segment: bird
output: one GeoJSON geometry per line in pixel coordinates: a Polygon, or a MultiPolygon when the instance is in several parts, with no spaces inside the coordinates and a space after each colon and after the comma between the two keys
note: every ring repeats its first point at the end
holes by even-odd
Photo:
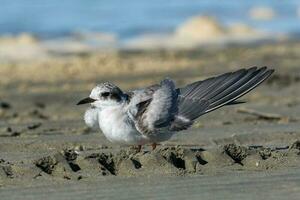
{"type": "Polygon", "coordinates": [[[96,129],[100,129],[105,136],[110,142],[136,146],[140,152],[142,145],[151,144],[153,151],[157,144],[169,140],[175,133],[189,129],[199,117],[227,105],[232,105],[245,103],[237,100],[255,88],[268,78],[275,71],[266,67],[252,67],[240,69],[236,71],[226,73],[203,80],[198,81],[179,88],[176,87],[174,81],[169,78],[165,78],[158,84],[151,85],[147,87],[124,92],[119,87],[112,83],[108,82],[104,82],[97,85],[93,88],[89,96],[79,101],[76,105],[86,104],[90,104],[84,115],[84,120],[87,126],[96,129]]]}

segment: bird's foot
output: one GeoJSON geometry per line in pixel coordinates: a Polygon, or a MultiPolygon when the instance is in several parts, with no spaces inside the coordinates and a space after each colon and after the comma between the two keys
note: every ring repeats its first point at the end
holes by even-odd
{"type": "Polygon", "coordinates": [[[157,144],[156,143],[152,143],[151,146],[152,146],[152,150],[155,150],[157,146],[157,144]]]}
{"type": "Polygon", "coordinates": [[[138,145],[137,147],[137,151],[138,153],[141,152],[142,146],[143,145],[138,145]]]}

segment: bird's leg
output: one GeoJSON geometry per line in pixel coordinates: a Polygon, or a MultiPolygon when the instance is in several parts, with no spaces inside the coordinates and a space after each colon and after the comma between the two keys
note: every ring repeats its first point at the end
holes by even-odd
{"type": "Polygon", "coordinates": [[[156,143],[152,143],[151,146],[152,146],[152,150],[155,150],[157,146],[157,144],[156,143]]]}
{"type": "Polygon", "coordinates": [[[141,152],[142,146],[143,145],[138,145],[137,148],[137,152],[141,152]]]}

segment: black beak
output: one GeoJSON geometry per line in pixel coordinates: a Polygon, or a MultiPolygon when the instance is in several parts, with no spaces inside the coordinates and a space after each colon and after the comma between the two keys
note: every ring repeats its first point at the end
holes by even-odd
{"type": "Polygon", "coordinates": [[[86,98],[85,98],[80,101],[75,105],[79,105],[84,104],[95,102],[93,101],[97,101],[96,100],[89,97],[88,97],[86,98]]]}

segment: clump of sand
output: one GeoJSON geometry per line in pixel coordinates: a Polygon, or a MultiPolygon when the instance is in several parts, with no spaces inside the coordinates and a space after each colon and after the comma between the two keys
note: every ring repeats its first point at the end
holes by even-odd
{"type": "Polygon", "coordinates": [[[177,175],[214,173],[225,169],[229,170],[256,170],[277,169],[281,167],[294,166],[300,162],[298,155],[299,153],[298,142],[292,144],[290,149],[279,150],[261,147],[252,147],[240,146],[236,144],[228,144],[219,148],[204,150],[199,148],[163,147],[153,151],[149,151],[137,152],[134,148],[122,149],[116,152],[111,152],[107,150],[97,153],[88,154],[80,153],[72,149],[68,149],[53,155],[46,156],[34,161],[34,164],[45,173],[54,177],[69,179],[87,178],[93,176],[137,176],[160,175],[177,175]]]}
{"type": "Polygon", "coordinates": [[[22,33],[22,34],[15,36],[13,36],[9,35],[0,37],[0,45],[13,45],[17,44],[24,45],[28,45],[37,44],[39,42],[38,38],[34,37],[34,36],[27,33],[22,33]]]}
{"type": "Polygon", "coordinates": [[[5,61],[18,60],[30,60],[34,59],[37,60],[48,57],[47,52],[40,44],[40,41],[34,36],[27,33],[25,33],[15,36],[4,36],[0,37],[0,58],[1,62],[5,61]]]}
{"type": "Polygon", "coordinates": [[[60,56],[68,55],[89,53],[103,50],[107,51],[110,49],[115,49],[118,45],[118,38],[114,34],[98,32],[93,33],[87,32],[76,32],[71,35],[67,37],[49,39],[45,40],[41,40],[31,34],[27,33],[23,33],[15,36],[11,35],[3,36],[0,37],[0,54],[1,62],[20,61],[38,61],[60,56]]]}
{"type": "Polygon", "coordinates": [[[127,45],[128,48],[192,48],[203,45],[216,44],[222,44],[232,42],[246,42],[253,41],[266,38],[268,34],[260,30],[257,30],[245,24],[240,23],[234,24],[230,26],[226,26],[221,23],[216,19],[212,17],[208,16],[196,16],[189,19],[185,22],[177,27],[173,33],[165,35],[145,35],[131,41],[127,45]]]}
{"type": "Polygon", "coordinates": [[[187,38],[191,40],[205,40],[214,39],[222,36],[227,33],[226,32],[226,28],[215,19],[211,17],[203,16],[197,16],[189,19],[184,23],[176,29],[175,34],[176,37],[183,37],[187,38]]]}

